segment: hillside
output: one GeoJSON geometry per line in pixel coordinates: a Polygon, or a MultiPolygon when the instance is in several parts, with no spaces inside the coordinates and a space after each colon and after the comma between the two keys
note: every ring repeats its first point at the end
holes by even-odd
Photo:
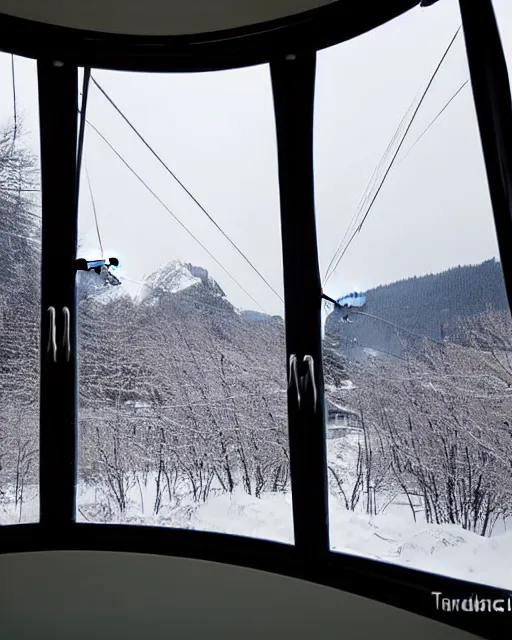
{"type": "MultiPolygon", "coordinates": [[[[230,491],[241,485],[248,494],[258,496],[265,490],[285,490],[289,479],[288,459],[284,325],[280,318],[270,318],[266,321],[239,312],[228,300],[219,286],[204,269],[179,262],[172,262],[147,278],[138,300],[128,295],[104,298],[104,293],[80,299],[78,320],[80,375],[80,477],[86,482],[106,482],[109,487],[109,503],[122,511],[126,508],[132,475],[135,470],[155,476],[157,496],[153,512],[158,513],[165,495],[175,507],[184,492],[196,501],[205,501],[212,490],[230,491]],[[108,460],[115,467],[104,467],[104,460],[108,460]]],[[[98,505],[86,507],[89,517],[96,517],[98,505]]]]}
{"type": "Polygon", "coordinates": [[[501,311],[509,309],[500,262],[492,259],[477,265],[460,266],[440,273],[406,279],[367,291],[367,304],[363,310],[366,315],[351,314],[349,323],[342,322],[344,313],[336,310],[328,316],[326,323],[326,335],[331,340],[336,339],[349,357],[358,359],[362,354],[376,351],[399,356],[402,351],[402,340],[415,343],[423,337],[438,341],[445,339],[463,341],[464,337],[459,328],[459,319],[480,314],[490,310],[501,311]]]}

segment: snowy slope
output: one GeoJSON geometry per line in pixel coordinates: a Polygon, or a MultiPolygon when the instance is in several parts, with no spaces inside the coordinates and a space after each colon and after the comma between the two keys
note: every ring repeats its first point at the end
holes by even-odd
{"type": "Polygon", "coordinates": [[[224,297],[224,293],[214,279],[210,277],[207,270],[182,261],[174,260],[149,276],[145,279],[140,291],[139,296],[140,301],[150,302],[160,296],[168,294],[175,294],[202,284],[215,294],[224,297]]]}
{"type": "Polygon", "coordinates": [[[141,301],[154,297],[156,292],[173,294],[200,283],[202,278],[193,275],[184,263],[177,261],[173,261],[144,280],[139,297],[141,301]]]}
{"type": "MultiPolygon", "coordinates": [[[[510,562],[512,551],[512,530],[485,538],[454,525],[431,525],[406,519],[403,514],[397,515],[386,513],[371,517],[346,510],[340,501],[331,496],[329,505],[331,545],[333,550],[401,565],[420,570],[512,590],[512,569],[510,562]]],[[[260,500],[241,491],[213,497],[203,504],[182,503],[179,507],[162,509],[157,517],[151,512],[154,502],[153,485],[149,483],[146,488],[133,487],[131,508],[123,515],[113,515],[107,522],[138,524],[150,526],[168,526],[241,535],[293,544],[293,524],[290,494],[266,494],[260,500]]],[[[102,498],[101,488],[78,486],[79,521],[86,521],[87,506],[102,498]]],[[[0,510],[0,525],[16,524],[21,520],[13,505],[1,505],[0,510]]],[[[22,522],[38,521],[38,506],[36,498],[24,504],[22,522]]],[[[94,521],[105,521],[97,517],[94,521]]]]}

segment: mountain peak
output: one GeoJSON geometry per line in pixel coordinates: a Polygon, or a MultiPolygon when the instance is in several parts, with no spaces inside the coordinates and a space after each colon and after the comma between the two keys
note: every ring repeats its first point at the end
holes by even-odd
{"type": "Polygon", "coordinates": [[[147,277],[141,289],[140,300],[154,299],[162,295],[179,293],[181,291],[195,287],[202,286],[207,288],[213,293],[225,297],[224,293],[215,280],[209,276],[208,272],[205,268],[180,261],[181,260],[173,260],[147,277]]]}

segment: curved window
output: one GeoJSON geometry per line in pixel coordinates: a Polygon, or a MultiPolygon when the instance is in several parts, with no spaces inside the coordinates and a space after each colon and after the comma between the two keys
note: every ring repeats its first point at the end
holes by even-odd
{"type": "Polygon", "coordinates": [[[228,72],[186,75],[149,75],[93,71],[89,94],[79,217],[79,257],[89,261],[116,258],[120,265],[78,272],[79,400],[79,450],[78,521],[143,524],[226,532],[293,543],[287,425],[283,294],[276,142],[270,78],[268,66],[228,72]],[[139,137],[104,95],[109,96],[138,131],[139,137]]]}
{"type": "Polygon", "coordinates": [[[494,0],[493,5],[504,53],[507,61],[508,69],[510,70],[511,57],[512,51],[512,8],[506,0],[494,0]]]}
{"type": "Polygon", "coordinates": [[[512,392],[512,322],[505,289],[461,30],[451,42],[461,22],[457,2],[443,2],[423,10],[414,10],[379,29],[318,54],[315,130],[315,166],[317,221],[324,292],[341,303],[341,307],[325,306],[323,336],[331,549],[508,589],[512,585],[508,559],[512,521],[512,392]]]}
{"type": "Polygon", "coordinates": [[[0,58],[0,76],[3,80],[4,98],[0,107],[0,249],[2,265],[0,272],[0,525],[39,521],[39,376],[41,233],[39,186],[40,181],[39,160],[39,133],[36,65],[34,61],[1,53],[0,58]]]}

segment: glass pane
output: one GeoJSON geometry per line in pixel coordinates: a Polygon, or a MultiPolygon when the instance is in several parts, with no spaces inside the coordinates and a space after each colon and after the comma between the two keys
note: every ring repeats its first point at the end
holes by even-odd
{"type": "Polygon", "coordinates": [[[506,0],[493,0],[493,6],[500,33],[501,40],[505,55],[509,71],[509,77],[512,61],[512,5],[506,0]]]}
{"type": "Polygon", "coordinates": [[[0,279],[0,525],[39,521],[39,348],[41,239],[38,99],[37,90],[37,69],[34,61],[1,53],[0,58],[0,74],[4,89],[0,110],[0,251],[3,259],[0,279]]]}
{"type": "Polygon", "coordinates": [[[119,258],[119,268],[105,267],[78,273],[80,422],[78,518],[87,521],[170,526],[223,532],[293,542],[289,475],[283,297],[276,142],[269,68],[263,67],[218,73],[187,75],[154,75],[93,72],[93,76],[196,199],[191,198],[123,120],[93,82],[90,90],[79,220],[80,256],[88,260],[119,258]]]}
{"type": "Polygon", "coordinates": [[[462,32],[457,35],[422,103],[420,98],[460,22],[457,1],[446,1],[423,10],[419,8],[359,38],[319,53],[315,124],[315,174],[321,269],[325,293],[347,307],[324,307],[324,352],[331,547],[336,550],[477,582],[511,588],[509,557],[512,522],[512,428],[512,325],[503,278],[471,90],[462,32]]]}

